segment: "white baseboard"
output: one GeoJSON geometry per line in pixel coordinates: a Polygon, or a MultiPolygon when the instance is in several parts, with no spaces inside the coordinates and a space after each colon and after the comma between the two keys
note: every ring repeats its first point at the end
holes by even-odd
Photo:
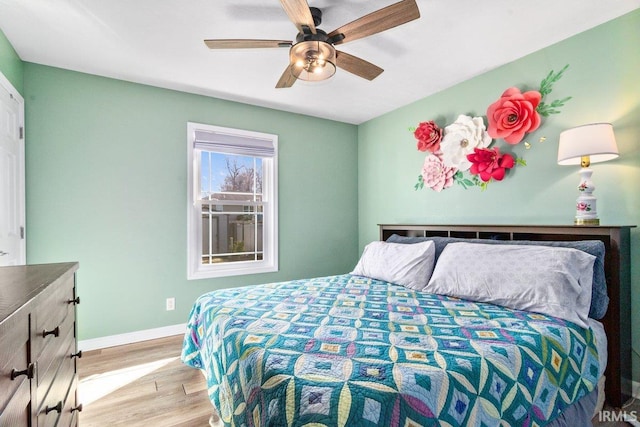
{"type": "Polygon", "coordinates": [[[78,349],[84,351],[90,351],[110,347],[134,343],[148,340],[166,337],[176,335],[184,334],[186,330],[186,324],[181,324],[121,334],[85,340],[78,341],[78,349]]]}

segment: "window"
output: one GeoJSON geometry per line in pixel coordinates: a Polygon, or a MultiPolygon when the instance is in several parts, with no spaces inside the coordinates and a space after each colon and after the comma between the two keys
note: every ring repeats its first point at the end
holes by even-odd
{"type": "Polygon", "coordinates": [[[188,123],[188,272],[188,279],[196,279],[278,271],[277,223],[277,135],[267,134],[195,123],[188,123]]]}

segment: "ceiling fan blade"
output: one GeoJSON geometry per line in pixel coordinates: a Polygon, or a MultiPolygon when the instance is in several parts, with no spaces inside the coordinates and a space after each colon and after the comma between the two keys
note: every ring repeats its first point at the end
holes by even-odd
{"type": "Polygon", "coordinates": [[[210,49],[225,49],[248,48],[267,48],[290,47],[293,45],[292,41],[278,40],[265,40],[243,39],[216,39],[214,40],[204,40],[204,42],[210,49]]]}
{"type": "Polygon", "coordinates": [[[302,69],[295,67],[292,68],[290,63],[284,71],[276,85],[276,88],[288,88],[292,86],[297,79],[297,77],[302,69]],[[295,72],[298,75],[294,75],[295,72]]]}
{"type": "Polygon", "coordinates": [[[344,52],[336,51],[336,66],[351,73],[368,80],[373,80],[383,72],[383,69],[367,61],[344,52]]]}
{"type": "Polygon", "coordinates": [[[331,38],[335,36],[343,35],[344,39],[337,38],[334,44],[341,44],[372,35],[403,24],[416,19],[420,17],[420,13],[415,0],[403,0],[399,2],[378,10],[353,21],[335,30],[328,35],[331,38]]]}
{"type": "Polygon", "coordinates": [[[307,26],[313,34],[316,34],[316,30],[314,20],[307,2],[306,0],[280,0],[282,6],[289,18],[298,29],[299,33],[304,33],[303,26],[307,26]]]}

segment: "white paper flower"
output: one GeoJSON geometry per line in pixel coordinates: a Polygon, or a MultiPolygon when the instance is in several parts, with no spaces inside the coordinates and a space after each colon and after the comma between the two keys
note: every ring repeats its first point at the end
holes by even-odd
{"type": "Polygon", "coordinates": [[[472,164],[466,156],[474,152],[474,148],[485,148],[491,143],[492,139],[487,132],[483,119],[480,117],[471,118],[470,116],[460,115],[455,122],[444,128],[444,135],[440,147],[442,154],[442,161],[446,166],[456,168],[462,171],[468,170],[472,164]]]}

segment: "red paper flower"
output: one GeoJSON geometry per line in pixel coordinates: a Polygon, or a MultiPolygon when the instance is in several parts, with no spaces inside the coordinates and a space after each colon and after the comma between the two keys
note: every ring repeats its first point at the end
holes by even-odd
{"type": "Polygon", "coordinates": [[[528,91],[523,93],[517,88],[511,87],[502,94],[501,98],[489,106],[487,110],[488,132],[492,138],[503,138],[508,144],[516,144],[520,142],[526,133],[534,131],[540,126],[541,120],[539,113],[536,110],[542,97],[539,91],[528,91]]]}
{"type": "Polygon", "coordinates": [[[501,155],[497,146],[492,149],[483,148],[481,149],[475,148],[473,154],[469,154],[467,158],[472,164],[469,172],[474,175],[479,175],[482,181],[487,182],[493,179],[500,181],[504,178],[506,170],[514,167],[515,161],[513,157],[509,154],[505,154],[501,155]]]}
{"type": "Polygon", "coordinates": [[[426,122],[421,122],[414,133],[415,138],[418,140],[417,147],[419,151],[428,151],[434,153],[440,150],[440,140],[441,142],[443,130],[433,121],[426,122]]]}

